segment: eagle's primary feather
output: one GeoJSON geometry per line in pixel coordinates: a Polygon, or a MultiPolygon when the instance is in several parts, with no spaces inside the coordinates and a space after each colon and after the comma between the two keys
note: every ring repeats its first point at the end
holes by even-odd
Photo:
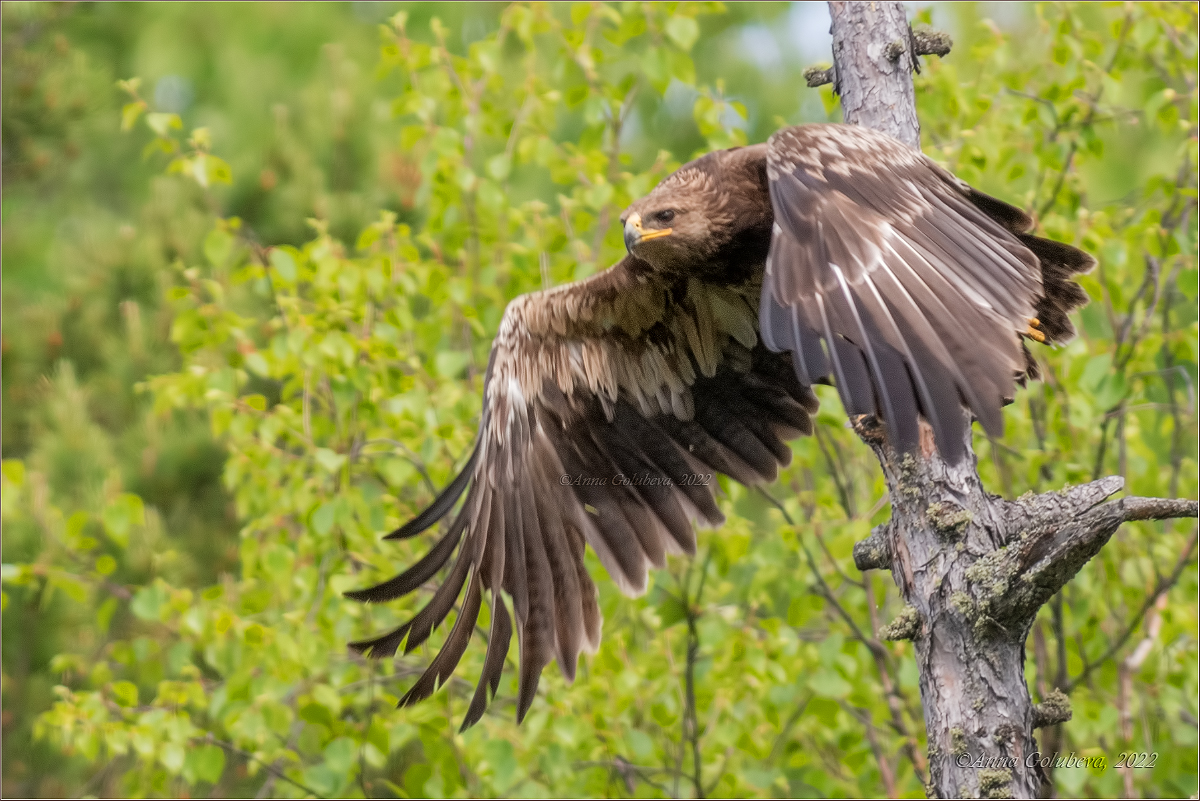
{"type": "Polygon", "coordinates": [[[1060,343],[1074,334],[1067,314],[1087,298],[1069,276],[1091,268],[1092,257],[1070,246],[1031,236],[1028,215],[971,188],[916,151],[872,130],[844,125],[806,125],[779,131],[765,144],[712,153],[681,167],[622,215],[630,255],[609,269],[584,281],[516,298],[504,313],[487,369],[480,434],[464,470],[426,510],[388,537],[413,537],[459,509],[428,555],[392,580],[347,595],[360,601],[383,602],[412,592],[448,564],[449,571],[427,605],[403,626],[351,647],[377,657],[418,648],[463,597],[453,628],[425,673],[400,701],[405,706],[428,696],[450,677],[470,641],[487,593],[491,619],[485,667],[462,727],[478,722],[498,685],[515,628],[519,654],[517,717],[522,719],[533,701],[541,670],[553,659],[572,680],[579,652],[599,647],[601,621],[593,583],[582,561],[586,543],[627,595],[645,591],[648,568],[664,566],[666,553],[695,551],[693,524],[719,525],[723,519],[706,476],[719,472],[745,484],[769,482],[792,455],[786,440],[811,432],[817,404],[811,385],[832,380],[849,414],[879,415],[894,446],[914,449],[921,416],[931,424],[939,451],[951,462],[963,458],[964,404],[994,436],[1002,427],[1001,408],[1033,365],[1022,341],[1035,317],[1037,338],[1060,343]]]}

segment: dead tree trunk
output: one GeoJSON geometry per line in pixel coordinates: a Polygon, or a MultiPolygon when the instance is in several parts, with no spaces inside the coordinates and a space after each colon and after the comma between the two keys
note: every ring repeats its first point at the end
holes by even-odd
{"type": "MultiPolygon", "coordinates": [[[[1105,500],[1122,490],[1122,479],[1113,477],[1066,490],[1009,502],[984,490],[967,430],[967,458],[959,465],[946,464],[934,450],[931,433],[923,428],[922,458],[898,454],[885,443],[878,421],[859,417],[855,429],[880,460],[892,502],[892,518],[854,548],[858,569],[889,569],[908,607],[889,627],[889,636],[914,640],[928,741],[930,776],[926,794],[932,797],[1037,798],[1044,776],[1030,758],[1037,750],[1033,729],[1070,719],[1069,701],[1060,692],[1034,705],[1024,678],[1024,643],[1037,611],[1097,553],[1123,521],[1197,516],[1196,501],[1131,498],[1105,500]]],[[[949,40],[934,33],[913,37],[900,2],[831,2],[834,68],[808,71],[810,86],[832,81],[841,98],[845,121],[878,129],[913,146],[920,147],[912,77],[918,55],[949,52],[949,40]]]]}

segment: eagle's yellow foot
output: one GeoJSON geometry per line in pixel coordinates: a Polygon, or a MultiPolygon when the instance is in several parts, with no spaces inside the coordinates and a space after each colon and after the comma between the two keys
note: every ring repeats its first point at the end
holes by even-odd
{"type": "Polygon", "coordinates": [[[1036,318],[1030,318],[1029,323],[1026,330],[1025,335],[1043,344],[1046,340],[1045,334],[1037,329],[1041,322],[1036,318]]]}

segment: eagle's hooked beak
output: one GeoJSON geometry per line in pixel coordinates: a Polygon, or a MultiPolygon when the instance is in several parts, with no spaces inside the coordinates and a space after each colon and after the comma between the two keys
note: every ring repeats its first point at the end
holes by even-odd
{"type": "Polygon", "coordinates": [[[643,228],[641,215],[633,212],[627,219],[624,228],[624,240],[627,250],[631,252],[634,246],[641,242],[658,238],[672,235],[672,228],[657,229],[647,230],[643,228]]]}

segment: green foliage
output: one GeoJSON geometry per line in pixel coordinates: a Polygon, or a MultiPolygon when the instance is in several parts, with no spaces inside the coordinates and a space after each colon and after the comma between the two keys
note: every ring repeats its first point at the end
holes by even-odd
{"type": "MultiPolygon", "coordinates": [[[[455,733],[484,652],[477,642],[447,686],[426,703],[397,712],[393,705],[444,637],[396,662],[367,662],[347,652],[345,642],[403,621],[422,599],[366,608],[340,597],[418,559],[429,541],[380,543],[379,536],[413,516],[451,476],[475,435],[489,341],[509,298],[598,271],[621,255],[618,211],[694,152],[760,140],[777,125],[821,118],[780,104],[771,87],[799,85],[799,63],[753,82],[744,63],[723,56],[736,25],[778,21],[779,8],[729,9],[710,3],[405,7],[378,27],[377,60],[346,57],[363,35],[335,6],[301,6],[289,30],[296,41],[329,41],[327,72],[289,54],[246,61],[283,11],[255,10],[235,35],[232,19],[189,6],[124,9],[150,32],[191,24],[211,38],[233,76],[200,87],[202,114],[164,108],[125,73],[104,75],[25,32],[30,9],[4,10],[6,61],[35,76],[28,96],[5,69],[5,152],[15,145],[22,184],[4,200],[5,226],[47,207],[121,245],[101,268],[80,268],[104,290],[63,308],[50,301],[70,277],[26,268],[5,285],[5,402],[22,421],[4,429],[4,707],[33,739],[18,761],[5,748],[5,787],[43,793],[377,796],[510,795],[919,795],[923,790],[923,726],[911,644],[874,639],[904,609],[887,577],[854,572],[851,547],[888,515],[879,469],[846,427],[835,394],[822,387],[819,436],[795,443],[795,462],[774,489],[783,512],[755,493],[724,482],[725,528],[701,534],[697,559],[673,561],[642,599],[623,599],[590,556],[605,619],[604,642],[570,686],[551,668],[523,727],[513,725],[515,684],[510,671],[488,716],[465,735],[455,733]],[[154,189],[123,195],[131,231],[35,155],[73,143],[94,166],[154,189]],[[78,133],[102,126],[88,111],[30,132],[50,92],[76,76],[92,80],[109,138],[78,133]],[[72,755],[72,787],[50,784],[35,751],[72,755]],[[196,460],[218,464],[222,488],[190,497],[196,460]],[[63,351],[38,357],[32,340],[55,324],[63,351]],[[232,85],[256,75],[295,105],[232,85]],[[232,499],[241,532],[229,538],[225,501],[232,499]],[[87,335],[66,349],[72,316],[87,335]],[[124,269],[142,283],[105,284],[124,269]]],[[[1018,34],[1005,34],[964,6],[955,53],[927,63],[917,87],[926,151],[984,190],[1035,209],[1042,232],[1096,252],[1103,266],[1083,280],[1092,300],[1069,347],[1039,354],[1045,375],[1007,408],[1004,442],[977,442],[986,485],[1011,496],[1119,471],[1135,494],[1196,495],[1196,106],[1194,6],[1141,4],[1127,7],[1036,6],[1018,34]]],[[[1060,793],[1196,793],[1196,570],[1188,566],[1173,585],[1161,581],[1194,546],[1183,523],[1126,526],[1036,624],[1027,674],[1037,699],[1070,684],[1074,719],[1062,728],[1059,751],[1158,751],[1155,771],[1055,771],[1060,793]]],[[[17,236],[18,264],[36,264],[46,227],[17,236]]],[[[104,19],[42,21],[102,41],[104,19]]]]}

